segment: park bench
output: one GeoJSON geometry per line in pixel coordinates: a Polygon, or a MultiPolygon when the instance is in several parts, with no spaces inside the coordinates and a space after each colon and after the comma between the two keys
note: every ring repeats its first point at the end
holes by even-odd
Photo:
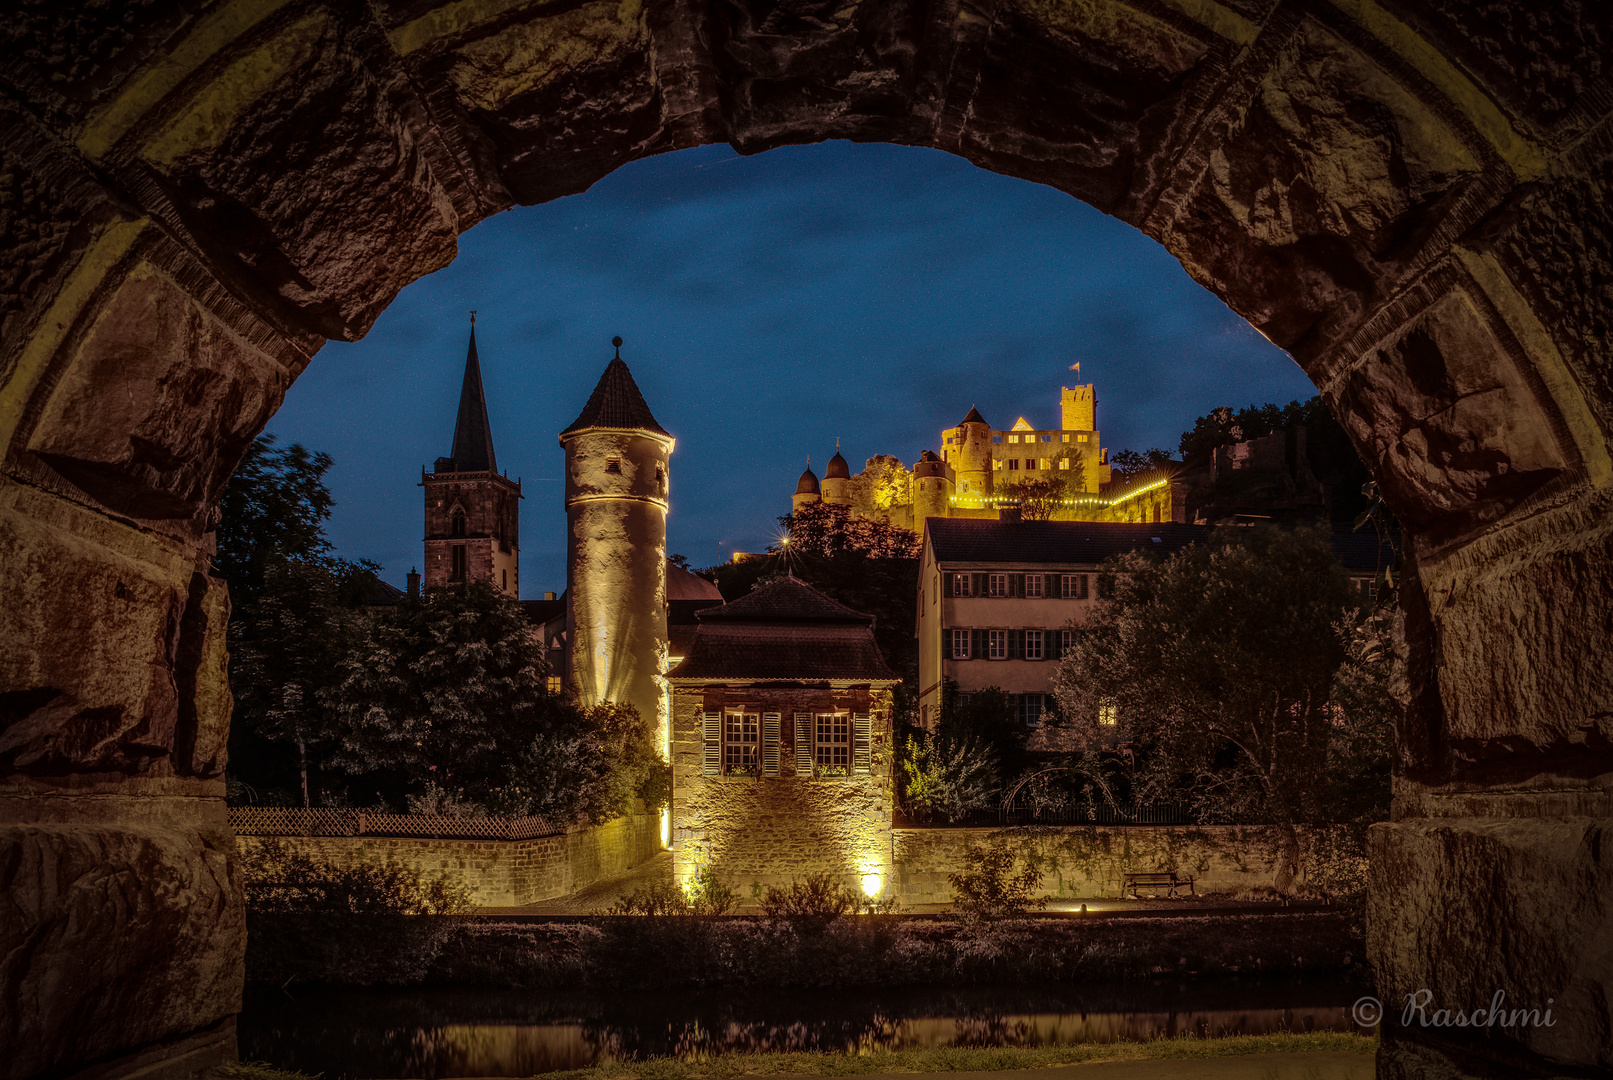
{"type": "Polygon", "coordinates": [[[1173,871],[1168,872],[1128,873],[1124,875],[1123,895],[1128,894],[1135,899],[1139,899],[1138,890],[1145,888],[1154,890],[1154,895],[1159,895],[1159,890],[1165,890],[1167,896],[1176,896],[1179,888],[1185,886],[1191,895],[1195,895],[1192,878],[1173,871]]]}

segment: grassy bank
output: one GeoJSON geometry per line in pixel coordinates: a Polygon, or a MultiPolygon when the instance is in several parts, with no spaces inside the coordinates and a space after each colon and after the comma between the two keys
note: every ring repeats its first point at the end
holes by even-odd
{"type": "MultiPolygon", "coordinates": [[[[541,1074],[547,1080],[724,1080],[747,1076],[854,1076],[887,1073],[933,1073],[1013,1070],[1120,1060],[1185,1059],[1286,1052],[1327,1051],[1371,1055],[1377,1048],[1376,1038],[1343,1033],[1277,1034],[1215,1038],[1182,1038],[1030,1048],[934,1047],[856,1055],[817,1053],[765,1054],[726,1054],[692,1062],[667,1057],[615,1063],[590,1068],[541,1074]]],[[[259,1064],[244,1064],[211,1070],[202,1080],[313,1080],[305,1076],[259,1064]]]]}
{"type": "Polygon", "coordinates": [[[1219,976],[1260,973],[1349,970],[1362,964],[1363,946],[1348,916],[1335,912],[1110,919],[1024,919],[982,925],[887,916],[843,918],[824,925],[750,918],[626,917],[547,923],[442,917],[249,914],[247,974],[252,981],[404,986],[467,985],[543,990],[651,990],[690,987],[855,988],[1117,981],[1158,976],[1219,976]]]}

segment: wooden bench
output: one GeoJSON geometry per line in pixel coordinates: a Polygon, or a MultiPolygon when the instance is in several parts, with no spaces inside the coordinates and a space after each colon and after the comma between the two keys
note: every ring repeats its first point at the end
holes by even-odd
{"type": "Polygon", "coordinates": [[[1132,899],[1139,899],[1138,890],[1144,888],[1153,889],[1155,897],[1159,895],[1159,890],[1165,890],[1165,894],[1173,897],[1177,895],[1180,888],[1184,886],[1188,889],[1190,895],[1195,895],[1192,877],[1179,874],[1175,871],[1147,873],[1128,873],[1124,875],[1123,896],[1129,892],[1132,899]]]}

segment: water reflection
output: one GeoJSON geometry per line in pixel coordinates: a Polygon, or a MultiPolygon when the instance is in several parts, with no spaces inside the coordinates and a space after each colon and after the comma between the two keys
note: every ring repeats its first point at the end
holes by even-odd
{"type": "Polygon", "coordinates": [[[928,1046],[1039,1046],[1200,1034],[1255,1034],[1273,1031],[1353,1031],[1348,1005],[1368,989],[1339,980],[1244,979],[1036,989],[1006,987],[951,991],[897,990],[874,993],[722,991],[602,995],[563,995],[465,989],[405,992],[367,990],[253,991],[238,1023],[242,1057],[338,1079],[522,1076],[637,1057],[670,1056],[695,1061],[718,1053],[815,1051],[855,1053],[928,1046]]]}

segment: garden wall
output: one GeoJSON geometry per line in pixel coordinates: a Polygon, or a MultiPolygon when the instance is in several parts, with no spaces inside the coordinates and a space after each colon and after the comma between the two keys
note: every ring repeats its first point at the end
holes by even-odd
{"type": "MultiPolygon", "coordinates": [[[[1194,878],[1195,891],[1230,893],[1273,885],[1277,860],[1273,830],[1247,826],[1091,826],[1009,831],[1012,841],[1046,861],[1042,895],[1052,897],[1089,898],[1120,897],[1125,873],[1178,870],[1194,878]]],[[[891,830],[896,898],[904,905],[947,903],[953,898],[947,875],[963,868],[965,849],[1004,831],[992,828],[912,828],[891,830]]],[[[1345,839],[1345,829],[1300,830],[1307,871],[1314,877],[1323,862],[1334,878],[1340,875],[1334,853],[1345,839]]]]}
{"type": "MultiPolygon", "coordinates": [[[[645,862],[661,850],[660,817],[656,814],[631,814],[595,827],[575,827],[552,836],[523,840],[365,836],[279,836],[271,838],[294,850],[340,865],[394,860],[430,876],[443,872],[460,877],[471,890],[473,902],[481,906],[519,906],[569,894],[645,862]]],[[[237,835],[237,848],[247,850],[270,837],[237,835]]]]}

